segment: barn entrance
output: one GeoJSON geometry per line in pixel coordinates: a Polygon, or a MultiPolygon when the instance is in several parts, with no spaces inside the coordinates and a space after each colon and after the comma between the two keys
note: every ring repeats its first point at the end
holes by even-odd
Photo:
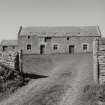
{"type": "Polygon", "coordinates": [[[40,45],[40,54],[44,54],[45,49],[45,45],[40,45]]]}
{"type": "Polygon", "coordinates": [[[74,53],[74,45],[69,45],[69,53],[72,54],[74,53]]]}

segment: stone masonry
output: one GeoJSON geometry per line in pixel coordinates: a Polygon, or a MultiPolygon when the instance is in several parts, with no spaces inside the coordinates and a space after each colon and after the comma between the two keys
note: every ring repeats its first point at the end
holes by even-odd
{"type": "Polygon", "coordinates": [[[105,83],[105,38],[99,38],[95,39],[95,41],[93,43],[93,52],[94,66],[94,78],[95,82],[101,84],[105,83]]]}

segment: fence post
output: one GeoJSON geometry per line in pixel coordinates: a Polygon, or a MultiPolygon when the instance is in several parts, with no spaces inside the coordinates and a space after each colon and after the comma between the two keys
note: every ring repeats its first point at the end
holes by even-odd
{"type": "Polygon", "coordinates": [[[100,85],[100,70],[99,65],[100,67],[99,60],[99,37],[97,40],[97,66],[98,78],[98,82],[100,85]]]}
{"type": "Polygon", "coordinates": [[[20,50],[19,57],[19,64],[20,72],[23,73],[23,64],[22,60],[23,56],[22,50],[20,50]]]}
{"type": "Polygon", "coordinates": [[[19,64],[19,53],[17,51],[14,61],[14,66],[16,71],[20,71],[19,64]]]}
{"type": "Polygon", "coordinates": [[[99,71],[98,68],[99,70],[98,66],[98,62],[99,64],[98,59],[98,46],[99,42],[98,44],[98,39],[95,39],[93,42],[93,76],[95,83],[99,83],[99,71]]]}

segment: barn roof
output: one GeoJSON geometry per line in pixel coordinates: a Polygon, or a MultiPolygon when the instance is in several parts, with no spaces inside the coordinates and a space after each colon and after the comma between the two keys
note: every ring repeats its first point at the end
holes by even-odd
{"type": "Polygon", "coordinates": [[[8,46],[13,46],[11,45],[16,46],[17,44],[17,40],[2,40],[1,43],[2,47],[3,45],[8,46]]]}
{"type": "Polygon", "coordinates": [[[60,27],[21,27],[21,31],[20,29],[19,34],[20,36],[25,35],[31,35],[46,36],[100,36],[100,34],[101,34],[98,26],[73,26],[71,27],[67,26],[63,27],[59,26],[60,27]]]}

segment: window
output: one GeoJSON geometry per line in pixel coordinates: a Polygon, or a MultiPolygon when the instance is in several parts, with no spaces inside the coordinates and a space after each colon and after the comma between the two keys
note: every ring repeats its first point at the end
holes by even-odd
{"type": "Polygon", "coordinates": [[[12,46],[13,49],[15,49],[15,46],[12,46]]]}
{"type": "Polygon", "coordinates": [[[31,44],[28,44],[27,46],[27,50],[31,50],[31,44]]]}
{"type": "Polygon", "coordinates": [[[30,39],[30,36],[28,36],[28,39],[30,39]]]}
{"type": "Polygon", "coordinates": [[[88,45],[87,44],[83,44],[83,50],[87,50],[88,45]]]}
{"type": "Polygon", "coordinates": [[[50,42],[51,41],[51,37],[45,37],[45,42],[50,42]]]}
{"type": "Polygon", "coordinates": [[[67,40],[69,40],[69,37],[67,37],[67,40]]]}
{"type": "Polygon", "coordinates": [[[58,45],[56,43],[53,47],[54,50],[57,50],[58,49],[58,45]]]}
{"type": "Polygon", "coordinates": [[[3,51],[6,51],[8,47],[9,46],[4,46],[2,47],[3,51]]]}
{"type": "Polygon", "coordinates": [[[44,35],[47,33],[43,32],[41,33],[44,35]]]}

